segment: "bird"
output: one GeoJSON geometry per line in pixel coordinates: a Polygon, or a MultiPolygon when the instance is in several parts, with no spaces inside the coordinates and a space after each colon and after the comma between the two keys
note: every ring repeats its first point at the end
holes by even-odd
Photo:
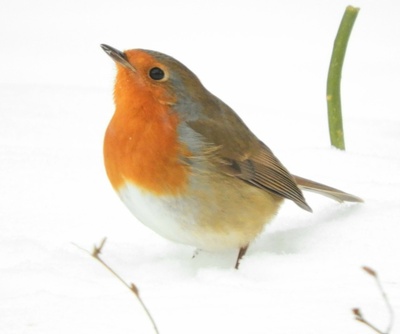
{"type": "Polygon", "coordinates": [[[116,64],[117,70],[114,89],[115,110],[104,136],[103,153],[106,172],[109,180],[122,201],[139,221],[160,235],[175,242],[192,246],[199,250],[214,252],[229,250],[238,250],[235,268],[237,269],[251,242],[259,236],[266,224],[273,219],[285,199],[290,200],[306,211],[312,212],[301,190],[315,192],[341,202],[363,202],[361,198],[331,187],[291,174],[267,146],[250,130],[239,116],[226,104],[206,89],[196,75],[182,63],[170,56],[156,51],[141,49],[130,49],[123,52],[105,44],[100,46],[116,64]]]}

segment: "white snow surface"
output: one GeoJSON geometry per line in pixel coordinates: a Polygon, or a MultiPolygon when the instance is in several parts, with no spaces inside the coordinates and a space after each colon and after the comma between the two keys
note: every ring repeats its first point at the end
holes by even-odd
{"type": "Polygon", "coordinates": [[[154,333],[152,326],[134,295],[80,247],[89,250],[107,236],[102,258],[125,280],[136,284],[161,333],[372,333],[371,329],[354,320],[351,309],[359,306],[366,318],[383,330],[388,326],[388,312],[373,279],[359,268],[366,265],[377,271],[397,317],[391,333],[400,333],[400,115],[399,100],[400,78],[400,4],[397,0],[365,1],[236,1],[93,1],[15,0],[1,3],[0,19],[0,333],[154,333]],[[194,249],[165,240],[138,222],[123,205],[108,183],[102,161],[103,134],[114,109],[112,95],[115,65],[99,47],[102,42],[120,49],[143,48],[164,52],[180,60],[195,72],[207,88],[231,106],[292,172],[358,195],[365,200],[364,204],[340,204],[312,194],[305,194],[315,213],[308,213],[287,202],[276,218],[250,248],[238,271],[233,269],[236,253],[213,254],[204,252],[192,259],[194,249]],[[350,40],[343,71],[342,98],[347,150],[343,152],[330,148],[326,115],[325,86],[332,45],[345,7],[350,4],[361,7],[350,40]]]}

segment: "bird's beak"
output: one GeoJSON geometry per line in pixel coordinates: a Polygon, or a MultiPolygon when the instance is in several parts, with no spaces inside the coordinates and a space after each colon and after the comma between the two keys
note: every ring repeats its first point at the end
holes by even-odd
{"type": "Polygon", "coordinates": [[[132,70],[130,71],[136,72],[136,70],[134,66],[130,63],[129,62],[125,54],[125,53],[122,52],[112,47],[105,44],[100,44],[101,48],[116,62],[120,64],[126,68],[132,70]]]}

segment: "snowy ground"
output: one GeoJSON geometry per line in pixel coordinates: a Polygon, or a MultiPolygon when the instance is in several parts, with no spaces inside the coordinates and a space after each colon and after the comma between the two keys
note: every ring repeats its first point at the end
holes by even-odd
{"type": "MultiPolygon", "coordinates": [[[[330,148],[326,122],[325,83],[332,43],[347,1],[278,1],[265,4],[260,1],[173,1],[72,1],[66,2],[18,0],[1,4],[0,16],[0,263],[0,333],[153,333],[151,325],[133,295],[98,263],[75,245],[90,249],[107,235],[103,257],[123,278],[136,284],[162,333],[373,333],[367,327],[353,320],[351,308],[360,307],[367,318],[384,330],[388,322],[388,314],[372,278],[359,269],[366,264],[377,270],[399,320],[400,314],[400,152],[400,114],[398,97],[400,85],[400,3],[395,0],[353,2],[361,8],[350,42],[343,75],[343,97],[347,151],[343,153],[330,148]],[[176,57],[192,69],[210,90],[234,108],[262,140],[266,142],[292,172],[349,191],[366,199],[363,205],[341,205],[311,194],[306,196],[315,213],[304,212],[291,203],[286,203],[275,220],[252,246],[237,272],[232,268],[236,254],[201,254],[192,260],[193,249],[166,241],[136,221],[115,195],[107,181],[102,163],[102,136],[113,111],[112,92],[114,65],[99,47],[100,42],[122,49],[141,47],[158,50],[176,57]]],[[[398,322],[391,333],[399,332],[398,322]]]]}

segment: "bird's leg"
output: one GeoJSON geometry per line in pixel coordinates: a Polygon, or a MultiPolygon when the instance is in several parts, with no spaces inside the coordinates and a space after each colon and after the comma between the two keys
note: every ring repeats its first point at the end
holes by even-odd
{"type": "Polygon", "coordinates": [[[240,261],[244,255],[245,255],[247,250],[249,246],[250,245],[246,245],[246,246],[240,248],[239,251],[237,259],[235,266],[235,269],[238,269],[240,264],[240,261]]]}

